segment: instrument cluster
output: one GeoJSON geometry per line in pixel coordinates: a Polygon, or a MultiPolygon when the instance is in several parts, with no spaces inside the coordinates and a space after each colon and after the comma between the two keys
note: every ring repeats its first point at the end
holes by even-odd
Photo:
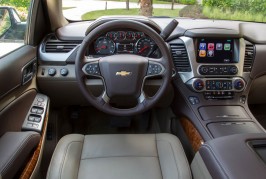
{"type": "Polygon", "coordinates": [[[122,31],[111,31],[104,34],[95,40],[93,47],[89,48],[94,50],[90,50],[90,54],[100,56],[110,55],[117,54],[134,54],[143,56],[148,57],[156,58],[160,58],[161,54],[155,43],[152,39],[142,32],[136,31],[126,30],[122,31]]]}

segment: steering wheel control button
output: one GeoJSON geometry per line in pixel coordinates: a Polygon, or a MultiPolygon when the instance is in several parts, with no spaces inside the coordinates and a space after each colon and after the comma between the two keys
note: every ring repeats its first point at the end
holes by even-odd
{"type": "Polygon", "coordinates": [[[200,91],[204,89],[204,81],[200,79],[198,79],[193,82],[193,86],[196,91],[200,91]]]}
{"type": "Polygon", "coordinates": [[[100,75],[100,71],[99,67],[98,62],[96,63],[90,63],[86,65],[85,70],[88,75],[92,75],[96,76],[100,75]]]}
{"type": "Polygon", "coordinates": [[[151,75],[150,76],[154,75],[158,75],[162,72],[162,68],[161,65],[157,64],[151,64],[153,63],[149,64],[148,69],[147,75],[151,75]]]}
{"type": "Polygon", "coordinates": [[[52,68],[48,69],[48,75],[51,76],[55,76],[56,74],[56,69],[55,68],[52,68]]]}
{"type": "Polygon", "coordinates": [[[60,71],[60,74],[63,76],[67,76],[68,74],[68,69],[64,68],[63,67],[60,71]]]}

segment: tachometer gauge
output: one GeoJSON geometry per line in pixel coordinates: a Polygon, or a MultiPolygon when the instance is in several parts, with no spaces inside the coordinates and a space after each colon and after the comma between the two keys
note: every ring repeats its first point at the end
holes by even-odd
{"type": "Polygon", "coordinates": [[[97,39],[94,45],[94,48],[97,54],[106,55],[114,54],[115,50],[115,43],[108,37],[101,37],[97,39]]]}
{"type": "Polygon", "coordinates": [[[117,33],[113,31],[109,32],[105,35],[108,37],[113,40],[115,40],[117,37],[117,33]]]}
{"type": "Polygon", "coordinates": [[[148,37],[144,37],[144,38],[139,39],[136,44],[136,54],[139,55],[143,56],[147,56],[151,53],[153,49],[155,44],[153,40],[152,39],[148,37]]]}

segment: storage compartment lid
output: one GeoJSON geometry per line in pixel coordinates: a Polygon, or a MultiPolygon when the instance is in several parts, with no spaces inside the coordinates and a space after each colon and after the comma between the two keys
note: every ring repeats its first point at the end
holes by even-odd
{"type": "Polygon", "coordinates": [[[250,116],[247,113],[243,107],[239,106],[210,106],[208,107],[203,107],[199,108],[199,112],[203,120],[222,120],[226,121],[231,120],[250,120],[250,116]]]}
{"type": "Polygon", "coordinates": [[[250,133],[259,133],[263,132],[258,126],[258,125],[253,122],[220,122],[218,123],[211,123],[207,125],[207,127],[211,133],[214,138],[235,134],[250,133]]]}

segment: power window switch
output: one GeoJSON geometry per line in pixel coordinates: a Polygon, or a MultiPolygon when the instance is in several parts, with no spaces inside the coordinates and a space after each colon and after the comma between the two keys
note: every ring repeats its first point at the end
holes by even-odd
{"type": "Polygon", "coordinates": [[[34,122],[40,122],[41,120],[41,118],[39,117],[35,117],[34,120],[34,122]]]}
{"type": "Polygon", "coordinates": [[[32,124],[32,127],[37,128],[40,126],[37,124],[32,124]]]}
{"type": "Polygon", "coordinates": [[[37,112],[37,114],[42,114],[43,113],[43,109],[38,109],[37,112]]]}
{"type": "Polygon", "coordinates": [[[33,127],[33,124],[31,123],[27,123],[26,126],[29,127],[33,127]]]}
{"type": "Polygon", "coordinates": [[[28,119],[28,121],[34,121],[36,119],[32,116],[29,116],[28,119]]]}
{"type": "Polygon", "coordinates": [[[38,109],[33,107],[31,110],[32,113],[37,113],[37,111],[38,109]]]}

